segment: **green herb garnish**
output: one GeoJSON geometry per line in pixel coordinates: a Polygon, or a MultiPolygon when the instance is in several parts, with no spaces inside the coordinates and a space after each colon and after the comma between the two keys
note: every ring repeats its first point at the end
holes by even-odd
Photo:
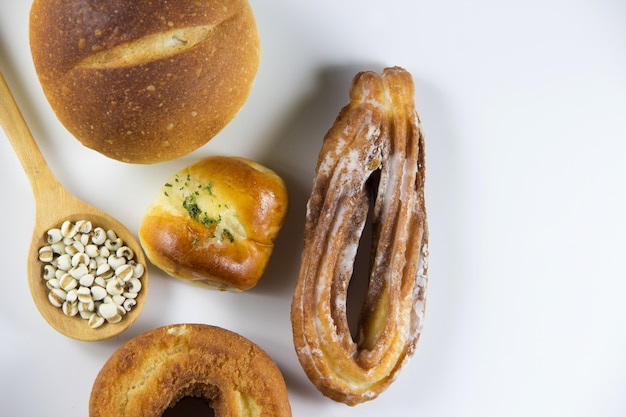
{"type": "Polygon", "coordinates": [[[216,219],[212,217],[209,217],[207,213],[203,212],[204,216],[199,220],[200,222],[201,223],[207,227],[213,226],[218,224],[221,220],[221,216],[220,216],[216,219]]]}
{"type": "Polygon", "coordinates": [[[183,206],[187,211],[190,217],[196,220],[198,220],[201,213],[202,212],[197,204],[196,199],[194,195],[189,195],[191,196],[187,196],[183,202],[183,206]]]}
{"type": "Polygon", "coordinates": [[[222,235],[223,240],[224,238],[228,239],[231,243],[234,242],[234,237],[232,233],[228,230],[223,228],[222,235]]]}
{"type": "Polygon", "coordinates": [[[211,180],[208,185],[203,188],[208,192],[209,195],[212,195],[212,190],[213,184],[211,180]]]}

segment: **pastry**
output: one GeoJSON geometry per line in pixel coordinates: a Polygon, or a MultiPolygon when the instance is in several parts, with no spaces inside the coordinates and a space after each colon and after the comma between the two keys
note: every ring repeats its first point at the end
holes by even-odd
{"type": "Polygon", "coordinates": [[[302,258],[291,310],[294,343],[298,357],[308,377],[324,395],[349,405],[355,405],[375,398],[393,382],[402,366],[414,352],[422,327],[427,279],[428,234],[424,196],[424,143],[419,120],[414,104],[414,87],[411,75],[404,68],[386,68],[380,75],[370,71],[360,73],[354,78],[350,99],[325,137],[317,164],[313,188],[307,207],[302,258]],[[350,280],[365,278],[352,276],[357,250],[369,250],[371,259],[367,294],[361,309],[358,328],[353,339],[347,316],[347,293],[350,280]],[[359,240],[367,223],[372,227],[372,248],[359,248],[359,240]]]}
{"type": "Polygon", "coordinates": [[[273,171],[249,159],[227,156],[208,156],[176,173],[165,183],[144,215],[139,231],[140,241],[149,260],[172,276],[193,283],[219,289],[243,291],[254,287],[262,276],[273,250],[275,240],[284,222],[288,206],[288,194],[283,180],[273,171]]]}

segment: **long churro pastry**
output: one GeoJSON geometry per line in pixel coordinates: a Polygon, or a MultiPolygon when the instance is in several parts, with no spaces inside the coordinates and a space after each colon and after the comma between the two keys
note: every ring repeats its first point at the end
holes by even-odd
{"type": "Polygon", "coordinates": [[[422,328],[427,280],[428,234],[424,196],[424,147],[419,118],[414,107],[414,87],[411,75],[404,68],[385,68],[381,75],[369,71],[356,74],[351,87],[350,99],[325,137],[317,164],[312,193],[307,206],[303,254],[291,311],[294,342],[298,357],[308,377],[324,395],[349,405],[355,405],[375,398],[393,382],[402,366],[413,354],[422,328]],[[347,317],[347,294],[359,245],[366,223],[371,226],[370,264],[368,289],[361,309],[355,337],[351,335],[347,317]]]}

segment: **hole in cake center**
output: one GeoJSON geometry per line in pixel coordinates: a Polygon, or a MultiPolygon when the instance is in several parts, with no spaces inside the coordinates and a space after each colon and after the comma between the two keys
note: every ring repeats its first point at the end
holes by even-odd
{"type": "Polygon", "coordinates": [[[174,406],[166,410],[161,416],[163,417],[215,417],[216,415],[214,410],[208,405],[206,401],[201,398],[193,397],[190,396],[181,398],[174,406]]]}

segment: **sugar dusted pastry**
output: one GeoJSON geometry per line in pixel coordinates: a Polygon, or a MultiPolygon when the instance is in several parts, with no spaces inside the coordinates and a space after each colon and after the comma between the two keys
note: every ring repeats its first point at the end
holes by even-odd
{"type": "Polygon", "coordinates": [[[349,104],[345,106],[324,140],[318,161],[312,193],[307,208],[302,261],[291,309],[294,344],[298,357],[308,377],[324,395],[349,405],[355,405],[376,398],[393,382],[402,366],[414,353],[423,323],[427,280],[428,234],[424,196],[424,142],[413,101],[414,89],[411,75],[403,68],[386,68],[381,75],[371,72],[359,73],[354,80],[349,104]],[[356,338],[352,337],[346,314],[348,286],[352,277],[353,267],[359,242],[369,214],[371,219],[372,241],[368,292],[361,309],[356,338]]]}

